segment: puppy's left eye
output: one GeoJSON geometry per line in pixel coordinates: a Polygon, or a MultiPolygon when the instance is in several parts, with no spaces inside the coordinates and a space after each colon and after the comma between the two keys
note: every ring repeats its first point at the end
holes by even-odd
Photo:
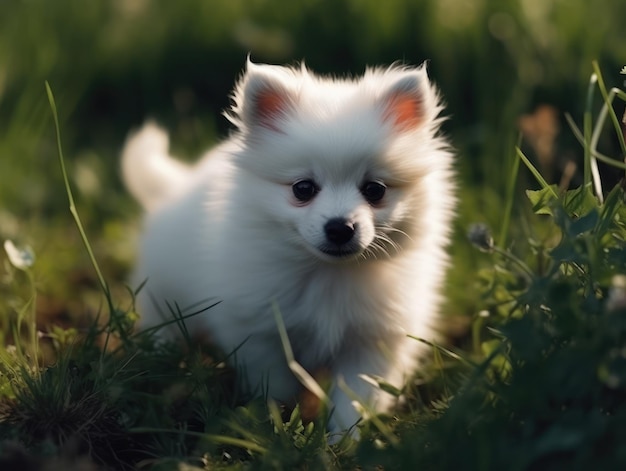
{"type": "Polygon", "coordinates": [[[380,202],[383,198],[387,189],[385,185],[379,182],[372,181],[364,184],[361,189],[361,192],[367,201],[371,204],[376,204],[380,202]]]}

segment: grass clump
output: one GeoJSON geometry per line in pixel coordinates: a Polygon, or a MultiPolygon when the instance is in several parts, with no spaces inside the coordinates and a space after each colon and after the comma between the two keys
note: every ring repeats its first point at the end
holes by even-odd
{"type": "MultiPolygon", "coordinates": [[[[189,340],[183,344],[156,342],[152,332],[135,333],[133,308],[119,308],[97,264],[75,208],[59,145],[63,174],[72,212],[97,274],[108,311],[85,329],[56,327],[42,335],[33,317],[36,298],[33,258],[10,243],[10,275],[28,289],[16,289],[10,304],[13,315],[2,317],[0,365],[0,468],[42,469],[355,469],[517,470],[626,469],[626,352],[626,210],[624,190],[619,185],[604,195],[595,175],[595,159],[613,160],[597,151],[598,136],[607,121],[612,124],[622,151],[617,166],[626,155],[621,126],[612,101],[626,99],[623,90],[606,90],[597,67],[591,84],[600,88],[604,103],[595,129],[591,118],[592,102],[590,98],[582,132],[572,122],[574,134],[580,138],[586,159],[582,187],[567,190],[548,183],[519,149],[508,181],[516,181],[521,162],[530,169],[540,188],[527,192],[527,245],[504,246],[511,228],[518,225],[506,214],[496,240],[486,226],[475,226],[470,240],[490,258],[490,266],[479,273],[476,280],[482,294],[482,310],[471,322],[465,349],[432,345],[434,361],[402,392],[406,403],[391,415],[382,415],[362,425],[361,442],[344,441],[329,446],[323,419],[304,424],[298,410],[285,412],[276,404],[237,395],[236,378],[221,354],[189,340]],[[54,361],[45,361],[42,345],[54,353],[54,361]]],[[[505,205],[510,213],[515,194],[512,190],[505,205]]]]}

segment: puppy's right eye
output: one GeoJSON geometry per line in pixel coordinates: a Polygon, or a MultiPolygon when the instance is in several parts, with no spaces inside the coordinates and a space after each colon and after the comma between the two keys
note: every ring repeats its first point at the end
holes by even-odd
{"type": "Polygon", "coordinates": [[[292,189],[293,193],[297,200],[301,202],[306,202],[311,200],[319,191],[319,189],[315,183],[311,180],[301,180],[296,182],[292,185],[292,189]]]}

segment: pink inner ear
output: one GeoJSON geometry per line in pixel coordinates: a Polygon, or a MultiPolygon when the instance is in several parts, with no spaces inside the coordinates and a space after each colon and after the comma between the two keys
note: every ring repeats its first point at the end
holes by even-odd
{"type": "Polygon", "coordinates": [[[422,103],[419,97],[406,93],[397,93],[389,97],[384,117],[385,121],[389,120],[393,120],[394,127],[399,130],[408,130],[417,127],[422,121],[422,103]]]}
{"type": "Polygon", "coordinates": [[[280,131],[277,121],[286,111],[289,105],[287,98],[277,90],[272,88],[265,88],[259,91],[256,97],[256,114],[260,124],[265,127],[269,128],[276,131],[280,131]]]}

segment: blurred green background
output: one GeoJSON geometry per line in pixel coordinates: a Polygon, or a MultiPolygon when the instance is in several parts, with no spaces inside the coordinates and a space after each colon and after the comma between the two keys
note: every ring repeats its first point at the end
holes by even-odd
{"type": "MultiPolygon", "coordinates": [[[[71,221],[57,160],[54,130],[43,82],[48,80],[55,94],[61,122],[64,147],[81,214],[108,277],[123,280],[130,260],[137,208],[125,194],[118,177],[118,154],[128,131],[151,116],[170,129],[177,154],[192,156],[228,133],[227,121],[219,113],[229,105],[229,93],[249,54],[255,62],[290,63],[304,59],[312,70],[333,74],[360,74],[366,65],[389,64],[398,60],[414,65],[428,59],[430,74],[448,103],[445,130],[458,150],[458,169],[462,195],[458,234],[472,221],[485,221],[498,228],[515,144],[522,128],[529,155],[538,159],[549,181],[558,181],[567,161],[577,161],[582,154],[562,116],[568,111],[580,124],[593,60],[598,60],[608,86],[623,85],[619,71],[626,62],[626,2],[622,0],[288,0],[108,0],[0,0],[0,237],[31,243],[37,252],[43,310],[67,312],[67,301],[57,301],[79,285],[94,287],[93,278],[71,221]]],[[[474,309],[465,278],[476,267],[469,250],[455,245],[456,269],[451,277],[459,311],[474,309]]],[[[610,154],[617,144],[610,140],[602,144],[610,154]]]]}

